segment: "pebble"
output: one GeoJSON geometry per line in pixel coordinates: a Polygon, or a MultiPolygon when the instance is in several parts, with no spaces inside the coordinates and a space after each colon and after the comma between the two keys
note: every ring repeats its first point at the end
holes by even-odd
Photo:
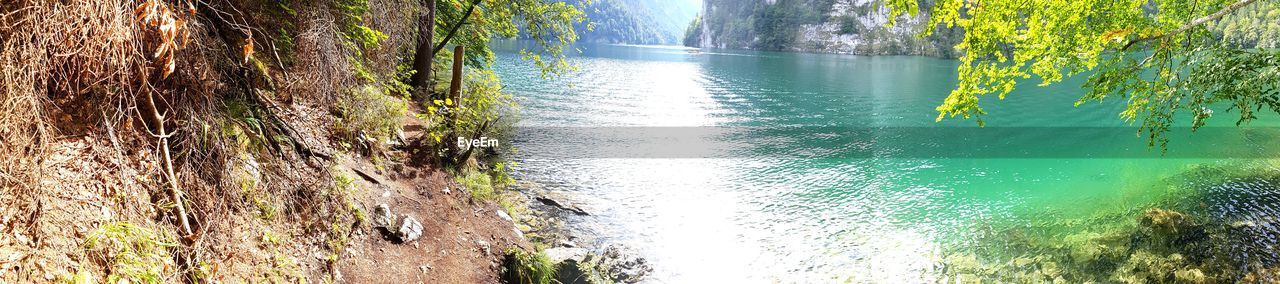
{"type": "Polygon", "coordinates": [[[482,248],[482,249],[485,255],[487,255],[491,254],[491,247],[490,243],[486,241],[479,240],[475,242],[482,248]]]}

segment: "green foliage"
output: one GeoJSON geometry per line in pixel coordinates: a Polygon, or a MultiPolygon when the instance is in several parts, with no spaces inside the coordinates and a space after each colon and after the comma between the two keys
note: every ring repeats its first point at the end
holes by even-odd
{"type": "Polygon", "coordinates": [[[281,64],[290,65],[296,61],[296,56],[294,50],[296,43],[292,32],[296,32],[296,27],[293,20],[297,17],[297,12],[293,8],[293,0],[274,0],[265,3],[262,12],[269,16],[270,20],[264,21],[263,26],[264,30],[270,31],[274,31],[274,34],[270,35],[273,51],[279,58],[281,64]]]}
{"type": "Polygon", "coordinates": [[[771,50],[783,50],[792,47],[799,31],[798,27],[804,24],[814,24],[826,21],[825,13],[835,1],[827,0],[780,0],[775,4],[765,6],[756,10],[754,28],[759,40],[752,44],[756,48],[771,50]]]}
{"type": "MultiPolygon", "coordinates": [[[[886,16],[876,0],[869,3],[847,2],[843,5],[835,5],[837,1],[829,0],[787,0],[765,1],[729,0],[704,0],[708,6],[714,7],[701,16],[702,31],[709,42],[699,44],[722,48],[738,48],[772,50],[797,50],[830,51],[837,46],[846,46],[838,35],[858,35],[859,40],[851,52],[870,55],[921,55],[945,57],[954,57],[951,47],[958,40],[957,31],[947,26],[915,24],[905,28],[915,30],[932,29],[936,31],[925,37],[915,37],[913,33],[904,33],[901,26],[892,30],[888,27],[880,25],[865,25],[859,19],[866,18],[873,19],[886,16]],[[815,34],[801,34],[807,27],[814,27],[815,34]]],[[[933,0],[923,0],[921,5],[932,6],[933,0]]]]}
{"type": "MultiPolygon", "coordinates": [[[[338,98],[336,107],[341,117],[334,123],[335,133],[346,141],[368,146],[369,150],[377,150],[396,136],[402,126],[401,119],[407,111],[407,103],[395,97],[407,97],[409,87],[405,83],[408,72],[398,72],[394,78],[385,78],[369,66],[364,56],[365,51],[377,48],[386,35],[365,25],[363,17],[369,12],[368,0],[333,0],[332,6],[340,21],[341,29],[340,34],[344,43],[353,54],[348,59],[355,77],[362,80],[365,84],[343,92],[338,98]]],[[[403,71],[404,67],[397,66],[398,71],[403,71]]]]}
{"type": "Polygon", "coordinates": [[[110,273],[107,277],[107,283],[162,283],[170,269],[175,267],[168,248],[176,246],[172,237],[125,222],[104,223],[88,235],[83,246],[92,254],[98,256],[111,265],[110,273]]]}
{"type": "Polygon", "coordinates": [[[472,168],[463,169],[458,173],[454,175],[456,182],[467,189],[470,193],[472,197],[478,200],[506,202],[502,198],[502,192],[515,183],[514,178],[510,177],[508,171],[510,170],[504,162],[495,163],[494,167],[488,170],[484,170],[472,168]]]}
{"type": "MultiPolygon", "coordinates": [[[[1168,131],[1179,112],[1190,112],[1192,127],[1200,127],[1213,113],[1212,108],[1241,111],[1237,124],[1255,119],[1254,111],[1264,108],[1278,111],[1280,72],[1279,51],[1238,49],[1222,43],[1203,25],[1180,29],[1194,20],[1222,10],[1235,0],[1188,1],[1176,0],[1094,0],[1090,1],[1048,0],[992,0],[977,2],[958,0],[938,0],[931,7],[930,25],[958,26],[966,31],[963,40],[955,47],[964,53],[958,68],[959,84],[938,108],[940,120],[946,117],[976,117],[980,126],[985,112],[979,105],[980,96],[994,94],[1002,99],[1022,81],[1036,77],[1042,86],[1059,82],[1068,76],[1092,72],[1084,87],[1090,90],[1076,103],[1119,99],[1126,102],[1127,108],[1119,114],[1126,121],[1140,124],[1140,131],[1148,137],[1151,146],[1168,144],[1162,134],[1168,131]]],[[[893,0],[887,2],[895,15],[919,13],[922,6],[915,0],[893,0]]]]}
{"type": "MultiPolygon", "coordinates": [[[[521,50],[522,57],[538,66],[544,77],[561,74],[575,68],[564,58],[565,48],[579,38],[573,25],[585,21],[585,14],[569,3],[543,0],[481,0],[480,5],[473,13],[465,25],[460,28],[451,43],[466,46],[466,65],[487,70],[495,57],[488,44],[492,38],[515,38],[522,33],[538,46],[538,50],[521,50]]],[[[435,30],[436,37],[441,39],[448,33],[448,29],[461,20],[467,9],[473,0],[438,0],[435,30]]],[[[445,53],[437,51],[437,55],[445,53]]]]}
{"type": "Polygon", "coordinates": [[[388,37],[380,31],[375,30],[365,25],[363,21],[363,15],[369,11],[368,0],[334,0],[333,6],[337,11],[343,28],[342,32],[343,38],[347,40],[350,45],[367,50],[375,48],[382,41],[388,37]]]}
{"type": "Polygon", "coordinates": [[[791,48],[801,24],[817,24],[827,20],[826,14],[834,4],[835,0],[779,0],[772,4],[765,1],[743,0],[706,0],[705,5],[716,7],[707,14],[701,15],[702,23],[713,37],[713,41],[720,45],[731,48],[746,48],[778,50],[791,48]]]}
{"type": "Polygon", "coordinates": [[[588,21],[575,23],[574,28],[580,35],[582,41],[600,43],[658,44],[675,43],[678,35],[659,28],[660,22],[655,20],[654,16],[647,6],[641,5],[634,5],[634,1],[616,0],[577,0],[572,2],[581,10],[585,12],[588,21]]]}
{"type": "Polygon", "coordinates": [[[690,23],[687,29],[682,43],[684,46],[693,47],[697,47],[701,46],[702,29],[703,29],[701,16],[698,16],[690,23]]]}
{"type": "Polygon", "coordinates": [[[468,137],[481,136],[496,138],[505,135],[505,131],[513,124],[514,118],[508,117],[515,113],[517,105],[511,94],[502,91],[498,77],[490,69],[473,69],[463,76],[465,89],[461,97],[461,102],[455,102],[450,98],[432,100],[426,108],[426,112],[418,116],[429,126],[427,133],[436,146],[441,147],[456,141],[445,141],[450,137],[468,137]]]}
{"type": "Polygon", "coordinates": [[[541,284],[554,283],[556,269],[556,265],[543,253],[541,248],[536,248],[534,252],[529,252],[523,251],[517,248],[511,248],[506,251],[507,257],[507,262],[504,276],[506,283],[521,284],[541,284]]]}
{"type": "Polygon", "coordinates": [[[481,171],[473,169],[467,169],[454,176],[457,183],[467,189],[472,197],[479,200],[497,200],[498,196],[497,190],[493,184],[492,178],[487,174],[481,171]]]}
{"type": "Polygon", "coordinates": [[[678,44],[686,33],[687,23],[696,16],[699,7],[690,1],[646,0],[570,0],[569,2],[585,12],[588,19],[586,23],[580,23],[573,25],[583,41],[601,43],[655,44],[678,44]]]}
{"type": "Polygon", "coordinates": [[[369,144],[372,148],[384,144],[394,138],[402,126],[402,118],[407,111],[407,105],[403,100],[387,95],[384,89],[371,85],[366,85],[359,89],[352,90],[337,98],[337,108],[341,115],[334,124],[336,133],[348,141],[357,141],[369,144]]]}
{"type": "Polygon", "coordinates": [[[355,185],[355,178],[339,167],[330,168],[330,174],[333,179],[333,186],[327,190],[321,191],[321,199],[326,201],[330,204],[340,204],[341,207],[330,208],[329,214],[332,219],[325,240],[325,245],[329,252],[324,260],[331,265],[336,263],[346,247],[352,241],[350,237],[354,228],[366,223],[368,217],[355,199],[355,193],[358,189],[355,185]]]}
{"type": "Polygon", "coordinates": [[[1242,48],[1280,48],[1280,3],[1272,1],[1261,1],[1225,17],[1220,21],[1209,23],[1209,27],[1212,32],[1222,38],[1225,43],[1242,48]]]}
{"type": "Polygon", "coordinates": [[[855,18],[851,16],[845,16],[840,18],[839,26],[839,30],[840,34],[856,34],[860,30],[864,28],[861,23],[855,18]]]}

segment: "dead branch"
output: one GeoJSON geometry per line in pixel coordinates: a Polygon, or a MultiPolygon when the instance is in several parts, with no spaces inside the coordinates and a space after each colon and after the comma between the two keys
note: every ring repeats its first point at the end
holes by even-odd
{"type": "Polygon", "coordinates": [[[194,233],[191,228],[182,196],[182,192],[178,186],[178,181],[173,166],[169,143],[169,137],[172,135],[166,131],[164,115],[161,114],[155,104],[154,96],[155,90],[153,89],[147,92],[147,103],[152,120],[158,133],[153,136],[159,139],[160,149],[162,156],[164,169],[164,174],[175,203],[178,214],[177,214],[185,236],[190,236],[194,233]]]}

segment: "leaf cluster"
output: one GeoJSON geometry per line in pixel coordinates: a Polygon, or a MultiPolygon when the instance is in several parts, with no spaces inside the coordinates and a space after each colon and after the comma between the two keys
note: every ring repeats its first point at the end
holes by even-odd
{"type": "MultiPolygon", "coordinates": [[[[1256,111],[1264,109],[1276,110],[1277,90],[1277,57],[1280,53],[1274,50],[1242,49],[1225,44],[1204,25],[1193,24],[1220,11],[1232,12],[1229,5],[1251,1],[1217,0],[1192,1],[1172,0],[985,0],[981,1],[937,0],[931,8],[930,25],[958,26],[966,32],[956,48],[963,53],[958,70],[959,84],[937,109],[939,120],[948,117],[974,118],[983,126],[982,116],[988,113],[978,104],[982,96],[994,94],[1001,100],[1020,84],[1037,78],[1041,86],[1061,82],[1065,77],[1085,73],[1090,75],[1084,87],[1089,90],[1076,105],[1092,101],[1123,100],[1127,106],[1119,115],[1123,120],[1139,125],[1140,132],[1149,139],[1150,145],[1168,145],[1163,135],[1173,126],[1177,113],[1190,112],[1192,128],[1203,126],[1205,120],[1213,115],[1212,108],[1239,111],[1238,124],[1256,119],[1256,111]]],[[[921,12],[921,4],[914,0],[889,0],[894,18],[904,15],[914,16],[921,12]]]]}

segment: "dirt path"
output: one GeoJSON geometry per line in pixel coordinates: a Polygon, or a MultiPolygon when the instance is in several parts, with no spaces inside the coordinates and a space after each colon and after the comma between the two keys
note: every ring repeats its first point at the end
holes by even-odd
{"type": "Polygon", "coordinates": [[[361,177],[357,183],[360,188],[357,198],[371,215],[375,206],[386,203],[397,220],[406,214],[420,221],[423,226],[422,238],[402,244],[384,230],[365,226],[354,236],[344,260],[340,261],[337,267],[341,282],[356,283],[497,283],[505,250],[512,247],[527,249],[531,247],[500,207],[494,203],[474,201],[466,191],[458,186],[448,174],[435,169],[402,169],[392,177],[376,174],[368,163],[356,162],[344,166],[353,170],[353,176],[361,177]]]}

